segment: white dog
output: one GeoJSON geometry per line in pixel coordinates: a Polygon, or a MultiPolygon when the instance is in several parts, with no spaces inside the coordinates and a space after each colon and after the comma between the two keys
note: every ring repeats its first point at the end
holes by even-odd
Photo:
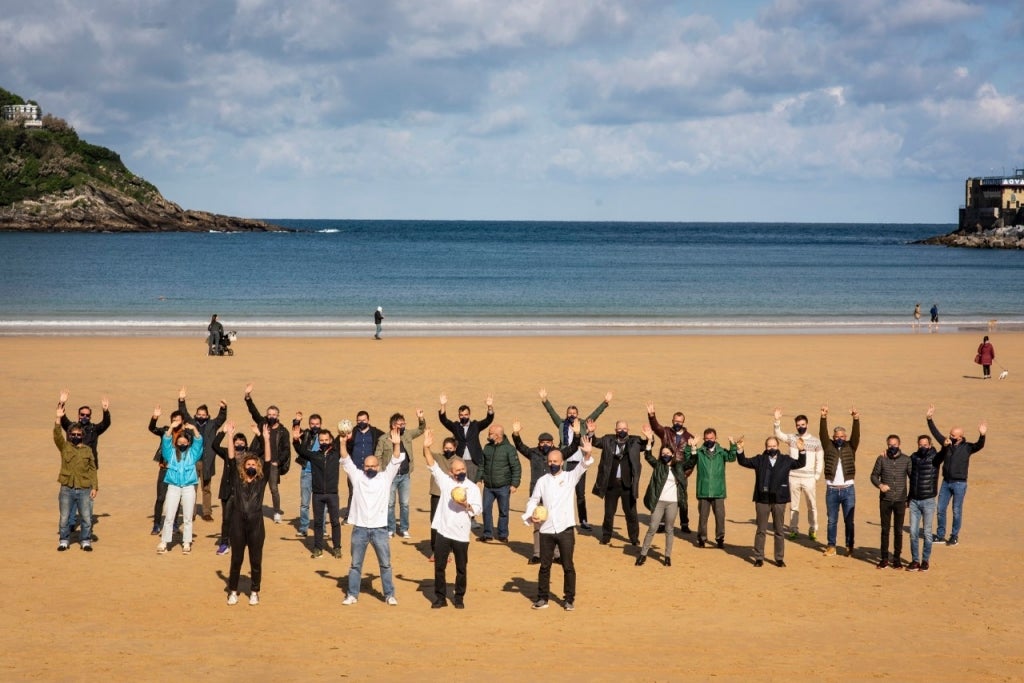
{"type": "Polygon", "coordinates": [[[1002,380],[1003,379],[1007,378],[1009,374],[1007,370],[1003,370],[999,375],[998,379],[1002,380]]]}

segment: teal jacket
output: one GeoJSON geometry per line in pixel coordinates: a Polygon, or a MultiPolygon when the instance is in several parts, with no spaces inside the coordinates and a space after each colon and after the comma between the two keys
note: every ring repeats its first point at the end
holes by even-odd
{"type": "Polygon", "coordinates": [[[652,474],[644,496],[644,505],[648,510],[653,512],[662,493],[670,470],[675,478],[676,494],[676,500],[684,500],[683,482],[685,481],[685,461],[674,458],[667,464],[663,462],[652,454],[651,450],[646,450],[645,458],[652,468],[652,474]]]}
{"type": "Polygon", "coordinates": [[[161,454],[163,459],[167,464],[164,480],[167,484],[181,487],[197,485],[198,481],[196,470],[196,464],[201,458],[203,454],[203,439],[200,434],[196,434],[190,447],[183,453],[179,455],[172,441],[169,429],[161,438],[161,454]]]}
{"type": "Polygon", "coordinates": [[[736,458],[737,448],[733,443],[727,450],[717,443],[711,453],[702,445],[694,451],[688,444],[684,451],[687,469],[696,467],[697,477],[696,498],[726,498],[726,487],[725,466],[726,462],[734,462],[736,458]]]}

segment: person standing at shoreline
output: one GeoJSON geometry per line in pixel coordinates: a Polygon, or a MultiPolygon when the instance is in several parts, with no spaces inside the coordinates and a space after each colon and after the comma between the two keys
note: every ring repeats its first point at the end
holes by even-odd
{"type": "Polygon", "coordinates": [[[218,355],[218,352],[224,332],[223,326],[218,320],[217,314],[213,314],[210,322],[208,326],[208,336],[207,340],[208,346],[208,355],[218,355]]]}
{"type": "Polygon", "coordinates": [[[793,540],[798,539],[801,499],[801,495],[807,504],[808,538],[815,542],[818,526],[817,520],[816,483],[821,477],[824,464],[824,452],[819,439],[807,433],[808,427],[808,418],[804,414],[797,415],[794,419],[796,435],[790,435],[783,432],[780,426],[782,408],[776,407],[773,414],[774,436],[790,445],[790,457],[796,460],[799,456],[798,440],[802,440],[806,454],[806,463],[804,467],[790,470],[790,504],[791,512],[788,539],[793,540]]]}
{"type": "Polygon", "coordinates": [[[937,303],[933,303],[933,305],[930,310],[930,323],[929,328],[933,331],[938,329],[939,321],[939,311],[937,303]]]}
{"type": "Polygon", "coordinates": [[[920,303],[916,303],[914,308],[913,315],[914,320],[913,325],[914,329],[919,328],[920,324],[921,314],[921,307],[920,303]]]}
{"type": "Polygon", "coordinates": [[[855,461],[859,440],[860,428],[859,413],[855,407],[849,411],[854,423],[848,439],[845,427],[838,426],[834,428],[830,440],[828,429],[828,405],[822,405],[819,426],[819,437],[824,450],[824,464],[823,471],[826,479],[827,529],[827,545],[824,551],[824,556],[834,556],[836,552],[837,531],[839,509],[843,510],[845,541],[849,557],[853,555],[855,545],[854,520],[856,499],[854,484],[856,466],[855,461]]]}
{"type": "Polygon", "coordinates": [[[375,311],[374,315],[375,331],[374,340],[381,340],[382,324],[384,318],[381,306],[378,306],[375,311]]]}
{"type": "Polygon", "coordinates": [[[977,350],[975,361],[978,364],[982,365],[984,379],[991,379],[991,365],[995,358],[995,353],[994,348],[990,341],[988,336],[986,335],[977,350]]]}
{"type": "Polygon", "coordinates": [[[945,542],[947,546],[956,546],[962,523],[962,513],[964,500],[966,495],[969,465],[973,454],[983,449],[986,442],[987,424],[984,420],[978,425],[979,437],[975,443],[966,442],[963,427],[956,426],[951,429],[947,438],[936,426],[933,420],[935,405],[930,405],[926,413],[927,424],[931,433],[935,439],[944,443],[945,457],[942,469],[942,483],[939,491],[936,529],[933,539],[933,543],[945,542]],[[951,534],[948,540],[945,539],[946,523],[946,513],[951,497],[953,502],[953,516],[951,534]]]}
{"type": "MultiPolygon", "coordinates": [[[[590,420],[596,421],[609,405],[613,395],[611,391],[607,392],[602,403],[597,406],[581,424],[578,408],[574,405],[566,407],[566,414],[564,419],[560,418],[548,399],[547,389],[541,388],[539,392],[542,403],[554,425],[559,431],[559,448],[563,448],[571,443],[581,430],[583,425],[590,420]]],[[[577,480],[576,491],[576,501],[577,515],[581,529],[588,531],[592,528],[588,520],[586,501],[586,472],[577,480]]],[[[567,471],[574,469],[582,459],[582,452],[578,448],[568,455],[563,451],[565,458],[567,471]]]]}

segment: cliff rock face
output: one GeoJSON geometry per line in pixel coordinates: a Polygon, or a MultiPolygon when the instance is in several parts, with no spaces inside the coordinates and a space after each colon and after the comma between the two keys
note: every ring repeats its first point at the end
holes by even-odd
{"type": "Polygon", "coordinates": [[[928,238],[917,243],[940,245],[954,247],[998,249],[1024,249],[1024,225],[1017,225],[981,230],[957,230],[949,234],[928,238]]]}
{"type": "Polygon", "coordinates": [[[60,232],[139,232],[184,231],[190,232],[281,231],[286,229],[265,222],[197,211],[187,211],[156,193],[146,198],[145,203],[117,189],[86,183],[68,190],[21,201],[0,207],[0,231],[60,232]]]}

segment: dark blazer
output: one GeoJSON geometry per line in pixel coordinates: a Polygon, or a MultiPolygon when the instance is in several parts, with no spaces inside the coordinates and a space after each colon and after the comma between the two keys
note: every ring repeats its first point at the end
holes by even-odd
{"type": "Polygon", "coordinates": [[[798,459],[794,460],[788,452],[779,454],[776,458],[775,467],[771,466],[767,452],[748,458],[741,452],[737,452],[737,461],[741,466],[755,470],[755,483],[753,497],[754,503],[777,504],[783,504],[791,502],[791,492],[789,486],[789,476],[790,470],[803,468],[806,463],[806,451],[800,450],[798,459]]]}
{"type": "MultiPolygon", "coordinates": [[[[616,461],[615,452],[618,439],[615,434],[609,434],[592,441],[593,446],[601,449],[601,458],[599,462],[596,480],[591,492],[600,498],[604,497],[606,491],[614,476],[613,472],[616,461]]],[[[634,497],[639,499],[639,484],[641,469],[641,454],[646,448],[647,440],[634,435],[629,435],[626,440],[624,458],[628,458],[632,474],[631,490],[634,497]]]]}
{"type": "Polygon", "coordinates": [[[212,417],[201,428],[188,411],[185,399],[178,399],[178,410],[182,412],[184,421],[195,425],[203,438],[204,449],[201,460],[203,468],[202,475],[204,481],[209,482],[215,473],[216,454],[212,446],[218,431],[227,419],[227,406],[220,407],[216,417],[212,417]]]}
{"type": "MultiPolygon", "coordinates": [[[[285,426],[279,421],[270,431],[270,444],[271,462],[279,464],[279,475],[285,475],[290,467],[291,457],[291,430],[285,426]]],[[[263,426],[267,423],[266,417],[259,412],[251,398],[246,396],[245,401],[253,420],[261,431],[263,426]]],[[[264,453],[264,447],[262,435],[257,435],[251,440],[249,450],[262,458],[264,453]]]]}
{"type": "Polygon", "coordinates": [[[488,428],[494,419],[493,410],[488,410],[487,416],[482,420],[471,420],[466,431],[459,422],[453,422],[448,419],[444,410],[439,410],[438,415],[440,423],[449,430],[457,441],[457,454],[461,456],[464,449],[468,447],[472,462],[478,466],[481,464],[483,452],[480,443],[480,434],[488,428]]]}

